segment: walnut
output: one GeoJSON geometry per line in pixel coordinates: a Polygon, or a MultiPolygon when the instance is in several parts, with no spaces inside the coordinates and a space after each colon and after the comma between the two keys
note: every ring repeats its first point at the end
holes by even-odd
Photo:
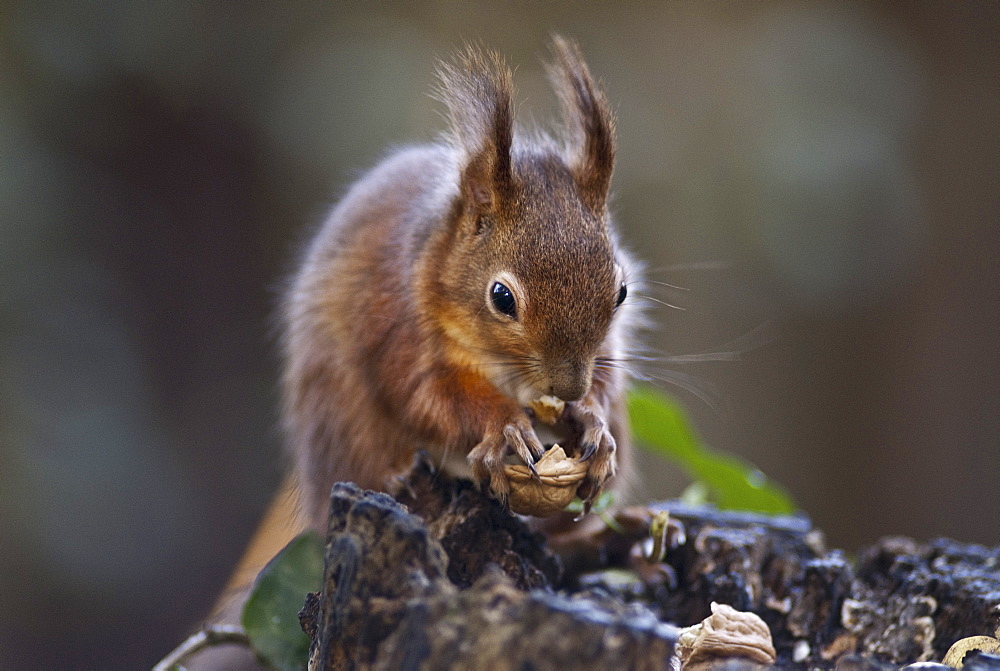
{"type": "Polygon", "coordinates": [[[510,509],[516,513],[541,517],[551,516],[563,510],[575,497],[577,489],[587,474],[588,465],[568,457],[560,446],[554,445],[534,464],[537,478],[526,465],[505,464],[505,471],[511,486],[509,501],[510,509]]]}
{"type": "Polygon", "coordinates": [[[744,658],[759,664],[774,664],[776,657],[769,628],[763,620],[754,613],[738,611],[730,606],[713,602],[711,606],[712,614],[699,624],[682,630],[677,645],[677,653],[684,671],[710,668],[714,662],[733,657],[744,658]]]}

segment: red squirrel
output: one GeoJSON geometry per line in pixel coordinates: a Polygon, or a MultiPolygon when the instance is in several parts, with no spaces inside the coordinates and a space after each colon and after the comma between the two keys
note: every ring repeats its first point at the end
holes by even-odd
{"type": "Polygon", "coordinates": [[[544,450],[524,406],[541,395],[555,396],[565,402],[564,421],[576,433],[574,457],[589,463],[580,494],[587,500],[596,495],[628,461],[629,444],[624,403],[626,372],[621,362],[631,348],[634,307],[627,299],[630,285],[638,280],[636,266],[619,244],[606,207],[615,154],[614,117],[575,45],[556,36],[550,76],[562,106],[563,130],[558,138],[515,132],[512,75],[500,56],[471,47],[440,68],[438,96],[447,107],[451,130],[439,143],[400,149],[353,185],[313,238],[283,303],[284,416],[303,525],[324,529],[332,483],[346,479],[366,488],[385,489],[421,449],[442,465],[466,463],[473,479],[502,501],[510,490],[502,465],[510,454],[530,466],[544,450]]]}
{"type": "MultiPolygon", "coordinates": [[[[264,564],[300,529],[326,530],[330,489],[336,481],[353,481],[365,488],[384,490],[412,464],[415,453],[424,449],[440,466],[465,472],[502,501],[510,489],[502,464],[511,456],[530,466],[544,449],[527,406],[543,395],[563,400],[561,443],[570,456],[587,464],[587,475],[577,494],[589,501],[605,486],[619,486],[629,457],[629,441],[624,395],[637,309],[628,298],[638,281],[638,267],[620,246],[606,208],[615,152],[613,115],[575,45],[555,37],[551,79],[562,104],[563,130],[559,138],[514,133],[512,75],[500,57],[471,47],[440,69],[439,96],[449,112],[450,130],[439,143],[398,150],[351,187],[314,237],[283,300],[283,419],[293,463],[291,485],[277,497],[236,570],[212,620],[218,623],[236,622],[251,583],[264,564]]],[[[242,651],[221,650],[204,653],[191,668],[252,668],[252,659],[242,651]]]]}

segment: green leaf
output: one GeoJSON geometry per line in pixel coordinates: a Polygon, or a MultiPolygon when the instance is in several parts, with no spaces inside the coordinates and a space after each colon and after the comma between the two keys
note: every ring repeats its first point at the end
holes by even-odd
{"type": "Polygon", "coordinates": [[[628,400],[628,408],[632,430],[638,441],[653,451],[679,464],[698,483],[702,483],[707,490],[708,498],[720,508],[752,511],[771,514],[789,514],[794,512],[797,508],[786,492],[778,485],[770,482],[758,469],[736,457],[704,446],[699,442],[680,407],[663,394],[647,386],[642,386],[631,390],[628,400]]]}
{"type": "Polygon", "coordinates": [[[242,624],[256,653],[266,664],[281,671],[300,671],[306,669],[310,640],[301,629],[298,618],[308,592],[320,590],[324,561],[324,546],[316,532],[305,532],[294,539],[262,570],[242,612],[242,624]]]}
{"type": "MultiPolygon", "coordinates": [[[[595,513],[602,513],[612,508],[614,504],[614,494],[610,490],[606,490],[599,493],[595,500],[592,502],[591,511],[595,513]]],[[[583,513],[584,509],[584,503],[578,496],[568,504],[564,510],[571,513],[583,513]]]]}

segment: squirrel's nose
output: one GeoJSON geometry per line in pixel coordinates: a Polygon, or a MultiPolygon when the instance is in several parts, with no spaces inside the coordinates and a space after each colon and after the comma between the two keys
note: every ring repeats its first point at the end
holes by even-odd
{"type": "Polygon", "coordinates": [[[549,376],[550,382],[549,394],[567,402],[579,400],[588,392],[591,384],[591,369],[585,363],[571,362],[562,364],[553,368],[549,376]]]}

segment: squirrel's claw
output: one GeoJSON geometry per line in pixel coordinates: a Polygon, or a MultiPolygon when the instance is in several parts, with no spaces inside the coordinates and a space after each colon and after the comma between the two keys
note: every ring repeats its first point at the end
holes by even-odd
{"type": "Polygon", "coordinates": [[[604,419],[585,401],[567,404],[570,421],[575,425],[579,433],[582,453],[578,459],[581,462],[588,462],[588,474],[581,491],[585,493],[584,500],[585,508],[589,510],[589,505],[600,492],[606,480],[614,475],[616,470],[616,443],[604,419]]]}
{"type": "Polygon", "coordinates": [[[495,497],[502,502],[506,501],[510,488],[507,476],[504,471],[504,459],[510,451],[517,455],[532,473],[534,477],[539,477],[534,465],[536,455],[540,455],[545,451],[526,417],[522,421],[517,419],[505,425],[498,431],[488,432],[477,446],[471,450],[467,458],[475,479],[482,484],[489,483],[489,488],[495,497]]]}
{"type": "Polygon", "coordinates": [[[503,462],[507,447],[502,434],[492,434],[485,437],[469,454],[467,458],[475,481],[479,483],[481,488],[488,483],[489,489],[498,500],[505,501],[509,492],[509,484],[503,470],[503,462]]]}
{"type": "Polygon", "coordinates": [[[512,423],[505,426],[503,430],[503,436],[507,446],[534,472],[533,464],[538,457],[544,453],[544,449],[529,422],[526,427],[512,423]]]}

